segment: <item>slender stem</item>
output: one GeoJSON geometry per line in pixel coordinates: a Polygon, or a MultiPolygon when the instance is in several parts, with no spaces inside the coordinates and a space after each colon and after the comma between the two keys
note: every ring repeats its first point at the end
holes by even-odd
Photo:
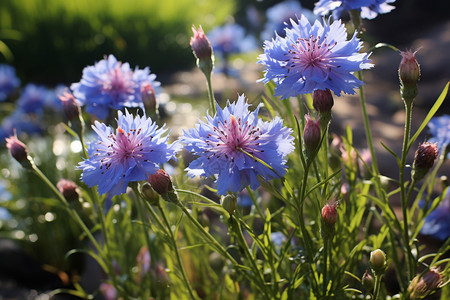
{"type": "Polygon", "coordinates": [[[192,288],[187,278],[187,277],[183,263],[180,256],[176,242],[176,239],[171,228],[167,218],[164,210],[161,205],[158,205],[158,208],[161,214],[163,221],[167,227],[174,250],[178,265],[179,265],[181,271],[183,282],[188,291],[189,294],[191,299],[196,299],[193,292],[192,288]]]}
{"type": "Polygon", "coordinates": [[[207,79],[208,95],[210,103],[211,110],[212,110],[214,116],[216,113],[216,103],[214,97],[212,86],[211,77],[211,72],[208,76],[205,72],[206,81],[207,79]]]}
{"type": "Polygon", "coordinates": [[[402,150],[401,163],[399,173],[400,171],[400,178],[401,200],[402,209],[403,217],[403,236],[404,244],[406,248],[406,256],[408,271],[408,281],[413,278],[414,274],[412,265],[414,264],[411,251],[410,245],[409,232],[408,203],[408,199],[406,195],[405,182],[405,169],[408,151],[407,150],[408,145],[410,136],[411,120],[412,114],[412,102],[405,101],[405,111],[406,118],[405,122],[404,135],[402,150]]]}
{"type": "Polygon", "coordinates": [[[250,262],[253,270],[254,270],[255,276],[259,283],[260,288],[264,291],[264,295],[265,295],[267,299],[267,292],[265,282],[263,276],[262,276],[260,271],[256,264],[254,258],[250,252],[246,241],[243,235],[241,228],[238,223],[235,219],[233,215],[231,215],[230,218],[231,227],[233,231],[236,235],[238,239],[238,242],[245,253],[245,254],[250,262]]]}
{"type": "Polygon", "coordinates": [[[327,273],[328,255],[329,241],[329,237],[325,237],[324,240],[323,259],[324,259],[323,274],[323,296],[326,297],[327,291],[328,282],[327,277],[327,273]]]}
{"type": "Polygon", "coordinates": [[[377,300],[378,299],[381,287],[381,279],[382,275],[379,275],[375,274],[375,283],[373,296],[373,300],[377,300]]]}

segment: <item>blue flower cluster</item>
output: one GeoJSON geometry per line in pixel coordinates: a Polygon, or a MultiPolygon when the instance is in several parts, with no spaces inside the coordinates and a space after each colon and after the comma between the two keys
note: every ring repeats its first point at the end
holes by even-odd
{"type": "Polygon", "coordinates": [[[318,89],[323,90],[330,89],[338,96],[343,92],[349,94],[355,94],[354,89],[364,84],[351,73],[364,69],[368,69],[374,66],[370,63],[369,54],[357,52],[361,49],[362,44],[356,36],[356,31],[351,39],[347,41],[347,33],[344,25],[340,20],[330,23],[324,20],[323,26],[318,20],[312,26],[303,14],[297,21],[291,20],[292,28],[285,28],[286,34],[284,38],[277,35],[272,41],[266,41],[264,45],[264,54],[259,56],[259,62],[265,66],[265,77],[260,80],[267,84],[271,80],[276,84],[275,96],[279,96],[283,99],[301,94],[310,93],[318,89]]]}
{"type": "Polygon", "coordinates": [[[438,149],[439,149],[439,153],[444,154],[447,152],[447,158],[450,158],[450,151],[449,147],[450,141],[450,115],[441,115],[443,116],[433,118],[429,121],[428,125],[432,138],[429,139],[428,142],[433,143],[437,143],[438,149]]]}
{"type": "Polygon", "coordinates": [[[0,102],[6,100],[14,91],[16,89],[20,86],[20,80],[16,75],[15,69],[11,66],[6,64],[0,64],[0,102]]]}
{"type": "Polygon", "coordinates": [[[249,35],[246,35],[245,30],[243,27],[235,23],[229,23],[222,26],[217,27],[207,33],[207,36],[213,48],[214,53],[225,57],[231,54],[236,53],[243,53],[257,49],[257,42],[255,38],[249,35]]]}
{"type": "Polygon", "coordinates": [[[76,99],[80,105],[85,106],[87,112],[95,115],[101,119],[105,119],[110,113],[109,109],[116,110],[122,109],[125,107],[137,107],[144,108],[141,93],[141,84],[151,84],[157,96],[160,92],[160,82],[155,81],[156,75],[150,73],[149,67],[142,69],[137,68],[133,71],[128,63],[123,63],[117,60],[112,54],[92,66],[88,66],[83,69],[83,73],[81,81],[71,85],[71,89],[76,99]]]}

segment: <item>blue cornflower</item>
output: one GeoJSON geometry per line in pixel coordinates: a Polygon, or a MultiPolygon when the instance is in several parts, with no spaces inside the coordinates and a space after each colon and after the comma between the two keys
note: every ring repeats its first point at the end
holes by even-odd
{"type": "Polygon", "coordinates": [[[101,194],[119,195],[125,192],[129,182],[145,180],[150,175],[155,173],[160,167],[160,165],[174,157],[177,147],[177,143],[168,144],[168,137],[166,129],[158,127],[150,118],[137,116],[135,117],[126,110],[125,114],[118,110],[117,129],[115,133],[113,128],[97,121],[92,127],[98,136],[97,140],[88,144],[88,150],[89,158],[78,164],[78,169],[84,170],[81,176],[82,181],[90,187],[98,185],[98,192],[101,194]]]}
{"type": "Polygon", "coordinates": [[[44,110],[45,106],[51,97],[55,97],[54,93],[52,92],[44,86],[34,84],[30,83],[25,86],[20,96],[17,101],[17,109],[27,114],[35,114],[41,116],[44,110]]]}
{"type": "Polygon", "coordinates": [[[344,24],[339,20],[330,24],[325,19],[323,26],[317,19],[312,26],[305,16],[301,16],[297,23],[291,19],[292,28],[285,28],[286,34],[285,38],[277,36],[271,41],[265,41],[263,54],[259,56],[259,62],[265,66],[265,77],[260,80],[266,83],[273,80],[276,85],[275,96],[280,96],[284,99],[289,97],[312,92],[317,89],[323,90],[330,89],[338,96],[343,92],[349,94],[355,94],[354,90],[364,83],[357,79],[352,72],[373,67],[368,58],[369,54],[357,52],[361,49],[362,44],[356,36],[356,32],[350,40],[346,40],[347,34],[344,24]]]}
{"type": "Polygon", "coordinates": [[[30,134],[41,134],[43,131],[42,118],[27,114],[23,112],[19,109],[16,109],[12,114],[4,118],[0,126],[0,140],[3,141],[7,137],[13,135],[16,131],[18,135],[23,132],[30,134]]]}
{"type": "Polygon", "coordinates": [[[308,9],[302,7],[298,1],[291,0],[287,0],[279,3],[267,9],[266,14],[267,21],[261,34],[261,38],[264,40],[268,40],[272,38],[275,31],[277,35],[284,37],[284,28],[290,26],[289,19],[294,19],[298,16],[305,15],[309,21],[314,21],[316,17],[313,12],[308,9]]]}
{"type": "Polygon", "coordinates": [[[144,108],[140,91],[142,83],[150,83],[158,94],[160,91],[160,82],[155,81],[156,75],[150,73],[150,68],[140,69],[137,68],[133,71],[128,63],[122,63],[116,59],[112,54],[98,62],[93,66],[84,67],[81,82],[71,84],[71,88],[75,97],[80,105],[86,105],[86,111],[97,116],[98,118],[103,119],[109,115],[109,109],[119,110],[125,107],[139,107],[144,108]]]}
{"type": "Polygon", "coordinates": [[[249,35],[246,36],[245,31],[243,27],[237,24],[233,23],[229,23],[223,26],[214,28],[214,29],[208,32],[207,36],[213,48],[214,53],[221,55],[225,57],[233,53],[239,53],[251,51],[257,48],[257,42],[255,38],[249,35]]]}
{"type": "Polygon", "coordinates": [[[20,80],[17,78],[14,67],[4,64],[0,64],[0,101],[2,101],[6,100],[9,95],[17,88],[20,86],[20,80]]]}
{"type": "Polygon", "coordinates": [[[333,18],[337,20],[346,12],[353,10],[359,10],[361,13],[361,17],[367,19],[371,19],[375,18],[379,14],[383,14],[392,11],[395,7],[388,4],[396,1],[394,0],[321,0],[315,4],[314,13],[321,16],[327,15],[328,13],[332,12],[333,18]]]}
{"type": "Polygon", "coordinates": [[[450,220],[448,217],[450,214],[450,189],[448,189],[445,197],[437,208],[430,213],[426,218],[420,232],[424,235],[431,236],[438,239],[442,241],[446,241],[450,236],[450,220]]]}
{"type": "Polygon", "coordinates": [[[208,115],[206,122],[199,121],[195,128],[185,131],[180,140],[185,144],[185,149],[197,156],[195,160],[191,162],[187,169],[189,176],[194,177],[198,175],[208,177],[213,175],[217,177],[218,194],[224,195],[228,192],[238,193],[248,185],[254,190],[260,186],[256,175],[260,175],[266,180],[282,177],[286,173],[285,156],[294,150],[291,128],[283,127],[283,121],[277,117],[268,123],[258,118],[259,105],[253,112],[248,111],[249,105],[245,100],[245,96],[241,95],[236,102],[227,105],[223,110],[217,105],[217,113],[212,117],[208,115]],[[270,165],[274,171],[248,155],[248,153],[270,165]]]}
{"type": "MultiPolygon", "coordinates": [[[[433,118],[429,121],[428,126],[433,137],[428,140],[428,142],[433,143],[437,143],[439,151],[439,153],[443,154],[450,150],[449,148],[450,140],[450,115],[441,115],[443,116],[433,118]]],[[[447,158],[450,158],[450,152],[447,152],[447,158]]]]}

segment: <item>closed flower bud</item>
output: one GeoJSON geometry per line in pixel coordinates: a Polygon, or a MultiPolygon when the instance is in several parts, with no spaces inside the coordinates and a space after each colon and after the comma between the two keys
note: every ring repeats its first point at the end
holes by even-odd
{"type": "Polygon", "coordinates": [[[420,66],[415,57],[416,52],[408,51],[404,51],[406,52],[400,51],[402,58],[399,68],[399,77],[402,85],[407,87],[416,85],[419,79],[420,75],[420,66]]]}
{"type": "Polygon", "coordinates": [[[70,180],[64,179],[60,179],[57,184],[57,186],[58,190],[62,193],[65,199],[69,202],[73,202],[78,201],[79,198],[78,187],[76,183],[70,180]]]}
{"type": "Polygon", "coordinates": [[[210,43],[201,26],[197,29],[193,25],[192,30],[194,35],[191,37],[190,41],[190,45],[196,58],[200,60],[205,59],[211,58],[212,54],[212,47],[210,43]]]}
{"type": "Polygon", "coordinates": [[[370,257],[370,262],[372,270],[375,274],[383,274],[386,268],[386,256],[384,252],[380,249],[371,252],[370,257]]]}
{"type": "Polygon", "coordinates": [[[419,79],[420,75],[420,67],[415,57],[415,52],[409,51],[401,52],[402,60],[399,67],[399,71],[398,71],[401,84],[401,95],[406,104],[411,104],[413,100],[417,95],[417,83],[419,79]]]}
{"type": "Polygon", "coordinates": [[[311,158],[312,159],[316,152],[321,140],[321,132],[320,125],[319,121],[313,121],[310,115],[305,115],[306,122],[303,134],[303,139],[305,147],[307,157],[311,158]]]}
{"type": "Polygon", "coordinates": [[[437,145],[429,142],[425,142],[419,146],[416,152],[414,161],[412,175],[413,179],[418,181],[425,177],[429,170],[433,167],[434,161],[438,158],[439,152],[437,145]]]}
{"type": "Polygon", "coordinates": [[[322,212],[322,219],[326,225],[333,225],[337,222],[338,216],[337,208],[338,204],[338,201],[329,201],[322,209],[321,214],[322,212]]]}
{"type": "Polygon", "coordinates": [[[222,207],[230,214],[233,214],[237,204],[237,198],[235,195],[231,194],[227,194],[227,195],[222,197],[221,202],[222,207]]]}
{"type": "Polygon", "coordinates": [[[147,114],[152,114],[156,113],[158,108],[158,104],[156,98],[156,94],[154,89],[151,83],[147,82],[143,82],[145,83],[142,83],[140,88],[141,92],[142,100],[147,114]]]}
{"type": "Polygon", "coordinates": [[[63,110],[67,118],[70,122],[78,121],[80,120],[81,112],[80,106],[79,106],[74,97],[71,93],[65,92],[64,91],[63,95],[59,96],[59,98],[62,102],[63,110]]]}
{"type": "Polygon", "coordinates": [[[31,163],[31,159],[28,155],[28,151],[26,145],[19,140],[16,135],[12,136],[8,137],[10,138],[6,138],[6,146],[9,150],[10,154],[25,168],[27,169],[31,169],[32,167],[31,163]]]}
{"type": "Polygon", "coordinates": [[[414,277],[409,286],[408,289],[411,299],[421,299],[428,295],[432,291],[440,287],[443,281],[442,276],[437,268],[432,268],[420,278],[418,276],[414,277]]]}
{"type": "Polygon", "coordinates": [[[373,276],[371,276],[367,269],[366,271],[362,277],[361,280],[362,285],[367,292],[369,292],[373,289],[374,285],[374,280],[373,276]]]}
{"type": "Polygon", "coordinates": [[[148,181],[156,192],[161,195],[168,193],[168,192],[173,190],[172,182],[170,176],[167,172],[162,169],[160,169],[154,174],[149,176],[148,181]]]}
{"type": "Polygon", "coordinates": [[[327,90],[315,90],[313,93],[313,107],[322,114],[326,112],[330,112],[334,104],[334,102],[332,94],[330,90],[326,89],[327,90]]]}

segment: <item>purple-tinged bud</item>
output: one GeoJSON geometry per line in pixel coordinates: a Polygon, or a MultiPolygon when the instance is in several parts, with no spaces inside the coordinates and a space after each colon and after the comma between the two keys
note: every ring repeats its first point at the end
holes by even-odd
{"type": "Polygon", "coordinates": [[[151,83],[147,82],[143,82],[145,83],[142,83],[140,89],[143,103],[147,114],[152,114],[156,113],[158,109],[158,105],[156,97],[156,93],[151,83]]]}
{"type": "Polygon", "coordinates": [[[420,65],[416,59],[415,55],[417,51],[413,52],[410,50],[405,52],[401,51],[400,54],[402,58],[398,71],[400,80],[403,86],[407,87],[411,87],[416,86],[420,76],[420,65]]]}
{"type": "Polygon", "coordinates": [[[192,28],[193,32],[193,37],[191,37],[190,44],[193,51],[194,55],[197,59],[197,65],[200,70],[204,73],[207,78],[209,78],[213,69],[214,61],[213,49],[210,43],[201,26],[197,30],[194,25],[192,28]]]}
{"type": "Polygon", "coordinates": [[[373,273],[377,275],[383,274],[385,272],[386,268],[386,256],[384,252],[380,249],[379,249],[372,251],[370,254],[370,262],[373,273]]]}
{"type": "Polygon", "coordinates": [[[420,278],[418,275],[414,277],[410,284],[408,288],[408,292],[410,293],[410,299],[421,299],[428,295],[428,294],[441,286],[443,282],[441,274],[437,268],[432,268],[420,278]]]}
{"type": "Polygon", "coordinates": [[[78,201],[79,198],[78,187],[76,183],[70,180],[64,179],[60,179],[57,184],[57,186],[58,190],[62,193],[65,199],[69,202],[73,202],[78,201]]]}
{"type": "Polygon", "coordinates": [[[172,182],[170,176],[167,172],[162,169],[160,169],[154,174],[149,176],[148,181],[156,192],[161,195],[165,194],[172,190],[173,190],[172,182]]]}
{"type": "Polygon", "coordinates": [[[420,75],[420,67],[415,57],[416,52],[408,51],[400,52],[402,59],[398,71],[401,84],[401,90],[400,88],[402,98],[405,102],[405,103],[410,105],[418,93],[417,88],[417,83],[419,79],[420,75]]]}
{"type": "Polygon", "coordinates": [[[13,136],[8,137],[10,138],[6,138],[6,146],[9,150],[10,154],[25,168],[28,169],[32,169],[31,159],[28,155],[28,151],[26,145],[23,143],[18,139],[16,134],[13,136]]]}
{"type": "Polygon", "coordinates": [[[80,120],[81,112],[80,106],[79,106],[74,97],[71,93],[65,92],[61,96],[60,94],[59,98],[62,102],[63,110],[67,118],[70,122],[78,121],[80,120]]]}
{"type": "Polygon", "coordinates": [[[237,198],[235,195],[231,194],[226,194],[228,195],[223,196],[221,200],[221,204],[224,209],[231,215],[234,213],[237,203],[237,198]]]}
{"type": "Polygon", "coordinates": [[[364,287],[365,291],[369,292],[373,289],[374,285],[374,280],[373,276],[371,276],[367,269],[366,271],[362,277],[361,280],[362,286],[364,287]]]}
{"type": "Polygon", "coordinates": [[[114,286],[113,286],[108,283],[104,283],[106,282],[102,283],[101,282],[99,289],[105,299],[106,300],[113,300],[117,299],[118,294],[117,291],[114,286]]]}
{"type": "Polygon", "coordinates": [[[192,27],[193,35],[190,40],[190,45],[196,58],[200,60],[207,59],[211,59],[212,53],[212,47],[210,43],[201,26],[197,29],[196,30],[195,26],[192,27]]]}
{"type": "Polygon", "coordinates": [[[337,222],[338,216],[337,207],[339,202],[337,201],[332,200],[327,202],[327,204],[323,207],[321,212],[323,224],[322,229],[322,236],[324,239],[333,238],[335,231],[335,223],[337,222]]]}
{"type": "Polygon", "coordinates": [[[330,112],[334,104],[334,102],[332,94],[330,90],[326,89],[327,90],[315,90],[313,93],[313,106],[316,110],[322,114],[323,113],[330,112]]]}
{"type": "Polygon", "coordinates": [[[138,282],[141,282],[145,275],[150,271],[151,263],[151,256],[147,246],[142,246],[136,258],[137,267],[138,269],[138,279],[137,277],[138,282]]]}
{"type": "Polygon", "coordinates": [[[423,142],[425,143],[420,144],[415,154],[415,158],[414,160],[412,174],[412,178],[417,181],[425,177],[429,170],[433,167],[434,161],[438,158],[439,152],[438,148],[436,143],[423,142]]]}
{"type": "Polygon", "coordinates": [[[177,204],[179,201],[178,196],[172,185],[172,181],[169,174],[165,171],[163,169],[159,169],[155,174],[149,176],[148,181],[152,187],[157,193],[161,195],[164,200],[170,202],[177,204]]]}
{"type": "Polygon", "coordinates": [[[337,208],[338,204],[338,201],[329,201],[322,209],[321,214],[322,212],[322,219],[326,225],[332,226],[337,222],[338,216],[337,208]]]}
{"type": "Polygon", "coordinates": [[[313,121],[311,117],[309,114],[305,115],[306,122],[303,134],[303,139],[305,147],[307,157],[311,159],[315,156],[317,148],[319,147],[321,139],[321,133],[320,124],[319,120],[315,121],[313,121]]]}

